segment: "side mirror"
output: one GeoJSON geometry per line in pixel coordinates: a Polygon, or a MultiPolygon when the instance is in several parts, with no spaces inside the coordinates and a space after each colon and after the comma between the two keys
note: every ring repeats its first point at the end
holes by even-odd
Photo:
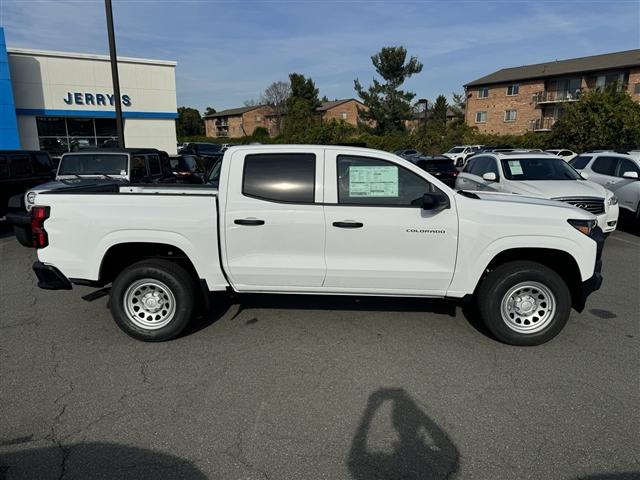
{"type": "Polygon", "coordinates": [[[492,182],[497,181],[497,175],[493,172],[487,172],[482,175],[483,180],[490,181],[492,182]]]}
{"type": "Polygon", "coordinates": [[[445,194],[431,193],[424,193],[422,200],[422,210],[438,211],[449,208],[450,206],[449,198],[445,194]]]}
{"type": "Polygon", "coordinates": [[[588,180],[589,176],[587,173],[583,172],[579,172],[581,176],[584,180],[588,180]]]}
{"type": "Polygon", "coordinates": [[[624,177],[622,178],[632,179],[636,179],[637,181],[638,177],[639,179],[638,172],[632,171],[625,171],[622,176],[624,177]]]}

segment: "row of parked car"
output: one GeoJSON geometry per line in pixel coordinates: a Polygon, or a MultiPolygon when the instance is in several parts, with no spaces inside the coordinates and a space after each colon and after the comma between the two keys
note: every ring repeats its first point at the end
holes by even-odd
{"type": "Polygon", "coordinates": [[[0,217],[12,210],[29,210],[38,191],[49,190],[65,187],[84,186],[88,184],[121,183],[166,184],[176,183],[187,184],[205,184],[207,174],[222,157],[223,150],[220,146],[204,143],[189,143],[184,146],[177,155],[169,155],[161,150],[145,148],[117,149],[87,149],[64,154],[58,159],[52,159],[46,151],[0,151],[0,217]],[[29,195],[22,202],[22,194],[28,191],[29,195]]]}
{"type": "Polygon", "coordinates": [[[481,191],[515,194],[557,200],[574,205],[596,215],[600,227],[606,234],[616,230],[620,208],[626,210],[640,223],[640,150],[626,149],[622,152],[611,149],[600,149],[578,154],[567,149],[559,149],[543,151],[538,149],[518,150],[506,145],[496,146],[468,145],[458,146],[439,156],[426,156],[414,149],[406,149],[393,152],[437,176],[456,190],[481,191]]]}

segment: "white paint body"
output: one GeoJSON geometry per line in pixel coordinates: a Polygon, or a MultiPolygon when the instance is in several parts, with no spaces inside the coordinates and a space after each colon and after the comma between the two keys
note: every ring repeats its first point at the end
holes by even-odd
{"type": "Polygon", "coordinates": [[[39,193],[37,202],[52,209],[45,225],[50,245],[37,251],[40,261],[56,266],[66,277],[98,280],[102,259],[110,247],[127,242],[165,243],[181,249],[191,260],[200,278],[205,280],[212,291],[230,288],[240,292],[391,295],[395,296],[462,297],[473,292],[489,262],[499,253],[514,248],[549,248],[569,253],[577,262],[583,282],[593,276],[596,258],[596,243],[567,223],[568,219],[593,220],[593,215],[564,203],[505,194],[479,193],[480,199],[468,198],[455,192],[410,162],[386,152],[348,147],[259,145],[231,148],[225,153],[218,189],[152,186],[120,188],[120,193],[39,193]],[[338,154],[382,159],[396,164],[427,180],[449,198],[450,208],[435,212],[412,207],[345,206],[337,203],[336,158],[338,154]],[[316,154],[315,204],[286,204],[246,197],[241,190],[245,155],[259,153],[291,153],[296,152],[316,154]],[[333,222],[346,220],[363,222],[363,228],[343,229],[332,226],[333,222]],[[255,218],[266,221],[262,226],[236,225],[234,219],[255,218]]]}

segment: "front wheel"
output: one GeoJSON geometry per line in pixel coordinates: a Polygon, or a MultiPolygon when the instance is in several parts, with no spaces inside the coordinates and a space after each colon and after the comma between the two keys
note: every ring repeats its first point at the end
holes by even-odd
{"type": "Polygon", "coordinates": [[[153,259],[138,262],[124,269],[115,279],[112,286],[110,300],[111,313],[117,325],[126,333],[136,339],[151,342],[169,340],[179,335],[188,324],[193,314],[195,305],[194,282],[190,274],[183,268],[174,262],[161,259],[153,259]]]}
{"type": "Polygon", "coordinates": [[[545,266],[534,262],[524,261],[515,261],[501,265],[489,273],[480,286],[477,293],[477,301],[480,312],[486,326],[496,338],[511,345],[524,346],[540,345],[554,338],[564,327],[569,317],[571,306],[571,295],[565,282],[556,272],[545,266]]]}

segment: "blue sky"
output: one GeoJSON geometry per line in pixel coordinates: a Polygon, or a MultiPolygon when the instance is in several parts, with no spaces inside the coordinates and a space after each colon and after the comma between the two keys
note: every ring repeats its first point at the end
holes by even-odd
{"type": "MultiPolygon", "coordinates": [[[[440,93],[450,96],[452,91],[461,92],[463,84],[500,68],[601,53],[640,48],[640,0],[599,2],[593,1],[374,1],[232,1],[113,0],[118,52],[122,56],[177,60],[177,105],[193,106],[202,110],[209,105],[219,110],[242,105],[243,101],[258,97],[265,87],[295,71],[313,77],[322,94],[334,99],[354,97],[353,80],[358,77],[367,86],[375,74],[369,58],[383,46],[403,45],[424,64],[423,72],[407,81],[406,88],[432,100],[440,93]]],[[[18,0],[0,0],[0,24],[4,27],[8,46],[93,53],[108,53],[103,0],[77,2],[18,0]]]]}

